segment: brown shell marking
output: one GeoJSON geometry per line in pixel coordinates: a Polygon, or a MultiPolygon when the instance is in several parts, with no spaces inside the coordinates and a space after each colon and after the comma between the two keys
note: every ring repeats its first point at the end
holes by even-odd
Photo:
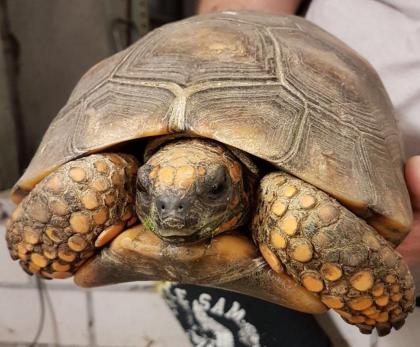
{"type": "Polygon", "coordinates": [[[268,263],[278,269],[280,266],[299,283],[308,290],[319,295],[322,302],[330,308],[335,309],[348,323],[357,325],[362,333],[370,333],[375,327],[380,335],[386,335],[393,327],[399,330],[408,314],[414,308],[413,280],[407,266],[399,254],[392,249],[387,241],[361,219],[354,215],[326,194],[304,182],[283,173],[273,173],[264,177],[261,182],[257,209],[252,225],[253,232],[268,263]],[[284,182],[279,186],[278,181],[284,182]]]}

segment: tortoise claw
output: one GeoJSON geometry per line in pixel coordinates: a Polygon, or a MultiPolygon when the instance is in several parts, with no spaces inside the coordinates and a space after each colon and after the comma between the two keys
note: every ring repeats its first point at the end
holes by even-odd
{"type": "Polygon", "coordinates": [[[368,335],[372,333],[373,327],[373,326],[368,325],[364,324],[360,324],[356,326],[358,327],[360,332],[363,334],[368,334],[368,335]]]}
{"type": "Polygon", "coordinates": [[[260,255],[254,245],[249,239],[238,232],[224,233],[205,243],[182,246],[176,246],[166,243],[142,226],[138,225],[120,234],[111,244],[109,248],[103,249],[101,253],[83,265],[74,278],[76,284],[82,287],[93,287],[132,281],[156,280],[161,281],[173,281],[221,288],[242,293],[259,298],[297,310],[309,313],[325,313],[326,308],[315,295],[309,292],[284,273],[278,274],[271,270],[260,255]]]}
{"type": "Polygon", "coordinates": [[[401,319],[401,320],[393,322],[392,323],[393,326],[395,330],[397,330],[401,329],[401,328],[405,323],[405,319],[401,319]]]}
{"type": "Polygon", "coordinates": [[[376,329],[378,334],[378,336],[382,337],[388,335],[390,332],[392,328],[391,324],[388,322],[384,322],[386,323],[379,323],[376,325],[376,329]]]}

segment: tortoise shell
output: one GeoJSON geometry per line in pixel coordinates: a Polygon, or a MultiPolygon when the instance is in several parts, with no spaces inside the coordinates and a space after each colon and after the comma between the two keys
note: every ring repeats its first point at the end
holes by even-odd
{"type": "Polygon", "coordinates": [[[339,40],[308,21],[298,17],[241,12],[226,12],[191,18],[164,26],[152,32],[125,50],[97,64],[86,73],[75,88],[67,103],[51,124],[27,170],[14,187],[12,197],[17,202],[45,176],[66,162],[130,140],[175,133],[206,137],[237,148],[262,159],[327,192],[371,224],[388,239],[398,244],[407,233],[411,220],[411,208],[403,176],[399,137],[391,102],[376,72],[365,60],[339,40]]]}

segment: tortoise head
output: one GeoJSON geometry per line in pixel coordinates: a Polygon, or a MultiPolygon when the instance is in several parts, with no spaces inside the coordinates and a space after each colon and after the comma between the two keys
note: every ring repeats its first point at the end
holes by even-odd
{"type": "Polygon", "coordinates": [[[249,191],[246,187],[246,170],[235,156],[225,147],[209,140],[195,139],[182,139],[167,144],[160,148],[138,171],[137,180],[136,211],[143,224],[161,238],[172,243],[193,242],[209,238],[224,231],[232,230],[244,223],[249,207],[249,191]]]}

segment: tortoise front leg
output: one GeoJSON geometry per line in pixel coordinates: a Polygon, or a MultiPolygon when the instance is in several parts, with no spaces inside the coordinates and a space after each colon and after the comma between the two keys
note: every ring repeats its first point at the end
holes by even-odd
{"type": "Polygon", "coordinates": [[[273,269],[279,273],[284,270],[309,291],[319,294],[322,302],[327,306],[337,311],[347,323],[356,324],[363,333],[370,333],[375,326],[380,336],[388,334],[393,325],[396,329],[402,326],[408,312],[413,311],[414,299],[413,280],[407,266],[391,244],[378,234],[374,229],[326,194],[303,181],[283,173],[274,173],[266,176],[262,179],[256,214],[252,223],[253,234],[260,247],[261,253],[273,269]]]}
{"type": "Polygon", "coordinates": [[[137,162],[134,157],[122,154],[96,154],[67,163],[41,181],[17,207],[8,224],[6,238],[9,250],[13,259],[20,259],[21,266],[30,274],[35,273],[44,278],[69,278],[85,260],[93,255],[95,248],[101,247],[125,229],[126,225],[132,225],[136,220],[134,209],[134,196],[137,162]]]}

